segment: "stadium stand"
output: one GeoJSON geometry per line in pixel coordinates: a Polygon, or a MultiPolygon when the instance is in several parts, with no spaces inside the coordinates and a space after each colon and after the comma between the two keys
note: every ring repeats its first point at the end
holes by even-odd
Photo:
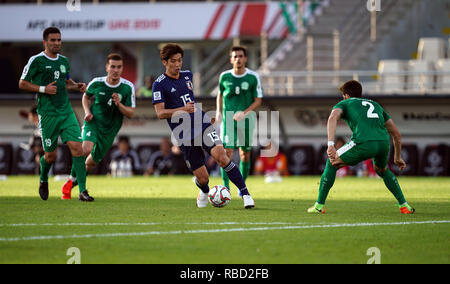
{"type": "Polygon", "coordinates": [[[0,143],[0,174],[3,175],[8,175],[11,173],[11,169],[13,154],[13,148],[12,144],[8,143],[0,143]]]}
{"type": "Polygon", "coordinates": [[[379,86],[380,86],[378,90],[384,93],[392,94],[396,94],[400,93],[404,91],[405,81],[405,77],[402,75],[394,75],[400,73],[404,73],[405,69],[404,61],[398,60],[381,60],[378,65],[379,81],[379,86]]]}
{"type": "Polygon", "coordinates": [[[436,61],[435,62],[435,68],[437,72],[436,81],[436,88],[435,93],[440,94],[447,94],[449,93],[450,85],[450,58],[443,58],[436,61]]]}

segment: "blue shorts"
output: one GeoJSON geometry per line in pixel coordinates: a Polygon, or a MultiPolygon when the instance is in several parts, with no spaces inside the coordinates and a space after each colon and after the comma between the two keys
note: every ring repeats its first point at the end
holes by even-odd
{"type": "Polygon", "coordinates": [[[191,141],[190,145],[181,144],[180,148],[184,155],[185,160],[188,167],[191,171],[194,171],[205,165],[205,160],[204,149],[211,156],[211,151],[214,147],[219,145],[223,145],[221,140],[213,126],[212,125],[203,131],[203,135],[202,139],[195,139],[191,141]]]}

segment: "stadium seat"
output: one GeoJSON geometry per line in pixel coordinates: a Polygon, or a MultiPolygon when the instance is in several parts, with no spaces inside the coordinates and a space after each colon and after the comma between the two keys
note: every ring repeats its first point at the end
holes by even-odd
{"type": "Polygon", "coordinates": [[[11,174],[11,170],[13,150],[12,145],[8,143],[0,143],[0,174],[3,175],[7,175],[11,174]]]}
{"type": "MultiPolygon", "coordinates": [[[[429,93],[433,92],[434,78],[433,74],[408,74],[406,77],[406,94],[422,94],[429,93]]],[[[433,61],[421,60],[409,60],[406,65],[407,71],[414,73],[421,72],[425,72],[430,73],[434,71],[433,61]]]]}
{"type": "Polygon", "coordinates": [[[394,75],[391,73],[401,72],[405,72],[405,61],[399,60],[380,60],[378,65],[379,81],[380,86],[378,90],[382,93],[393,94],[404,93],[405,77],[404,75],[394,75]]]}
{"type": "Polygon", "coordinates": [[[444,176],[449,174],[449,147],[443,143],[438,145],[428,145],[425,149],[422,158],[420,172],[419,174],[425,176],[444,176]]]}
{"type": "Polygon", "coordinates": [[[295,175],[310,175],[315,174],[314,167],[315,156],[314,149],[311,145],[295,145],[289,150],[288,159],[288,167],[290,174],[295,175]]]}
{"type": "Polygon", "coordinates": [[[435,93],[442,94],[450,94],[450,58],[448,59],[440,59],[435,62],[435,68],[438,73],[437,72],[436,79],[436,88],[435,93]],[[439,74],[439,72],[447,72],[447,74],[439,74]]]}
{"type": "Polygon", "coordinates": [[[445,40],[442,38],[422,38],[419,40],[418,47],[418,59],[421,60],[426,60],[433,61],[445,58],[445,40]]]}
{"type": "Polygon", "coordinates": [[[417,145],[413,144],[403,144],[402,147],[402,158],[407,164],[406,168],[402,171],[399,170],[397,166],[393,163],[394,151],[393,147],[391,147],[389,158],[389,162],[391,171],[396,175],[413,176],[417,175],[419,164],[419,160],[418,149],[417,145]]]}
{"type": "Polygon", "coordinates": [[[57,159],[53,166],[52,167],[52,171],[54,175],[69,175],[71,170],[72,164],[72,158],[69,147],[66,145],[59,145],[57,149],[57,159]]]}

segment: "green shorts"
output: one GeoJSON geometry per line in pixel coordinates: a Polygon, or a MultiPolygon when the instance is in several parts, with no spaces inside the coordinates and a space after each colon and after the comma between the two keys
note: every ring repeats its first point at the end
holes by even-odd
{"type": "Polygon", "coordinates": [[[344,163],[352,166],[357,164],[368,159],[373,159],[374,165],[382,169],[386,168],[388,161],[389,154],[390,144],[388,140],[374,140],[357,144],[353,141],[348,142],[343,146],[337,150],[337,153],[344,163]]]}
{"type": "Polygon", "coordinates": [[[255,117],[249,117],[244,120],[237,122],[233,120],[229,123],[225,120],[223,120],[221,127],[222,141],[225,148],[239,148],[246,152],[251,151],[253,144],[253,139],[255,128],[255,117]]]}
{"type": "Polygon", "coordinates": [[[99,164],[111,147],[116,137],[117,131],[106,132],[104,131],[100,131],[96,124],[93,122],[87,122],[85,121],[82,128],[82,133],[83,141],[90,141],[94,143],[94,146],[91,155],[95,163],[99,164]]]}
{"type": "Polygon", "coordinates": [[[70,141],[79,142],[81,143],[82,141],[81,133],[79,124],[74,112],[72,112],[69,114],[57,116],[39,115],[39,125],[41,130],[43,147],[45,152],[52,152],[56,150],[58,145],[58,137],[60,136],[63,143],[70,141]]]}

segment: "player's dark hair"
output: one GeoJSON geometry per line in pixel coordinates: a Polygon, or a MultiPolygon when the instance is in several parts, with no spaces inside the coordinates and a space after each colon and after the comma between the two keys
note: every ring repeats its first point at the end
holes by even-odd
{"type": "Polygon", "coordinates": [[[230,49],[230,57],[232,54],[232,52],[237,51],[243,51],[245,57],[247,57],[247,48],[244,46],[232,46],[230,49]]]}
{"type": "Polygon", "coordinates": [[[61,34],[60,30],[58,28],[54,27],[49,27],[45,29],[43,33],[43,40],[47,41],[48,37],[48,35],[53,33],[60,34],[61,34]]]}
{"type": "Polygon", "coordinates": [[[362,87],[360,83],[358,81],[354,80],[350,80],[343,84],[339,89],[343,95],[347,94],[351,97],[355,97],[360,98],[362,97],[362,87]]]}
{"type": "Polygon", "coordinates": [[[123,61],[123,59],[121,55],[117,53],[112,53],[108,55],[106,63],[107,62],[108,64],[110,60],[111,60],[123,61]]]}
{"type": "Polygon", "coordinates": [[[119,136],[118,140],[119,144],[121,142],[127,142],[125,143],[129,144],[129,137],[127,136],[119,136]]]}
{"type": "Polygon", "coordinates": [[[160,51],[160,56],[161,60],[163,60],[167,61],[174,55],[180,53],[182,57],[184,56],[184,52],[183,48],[179,45],[175,43],[168,43],[163,46],[160,51]]]}

